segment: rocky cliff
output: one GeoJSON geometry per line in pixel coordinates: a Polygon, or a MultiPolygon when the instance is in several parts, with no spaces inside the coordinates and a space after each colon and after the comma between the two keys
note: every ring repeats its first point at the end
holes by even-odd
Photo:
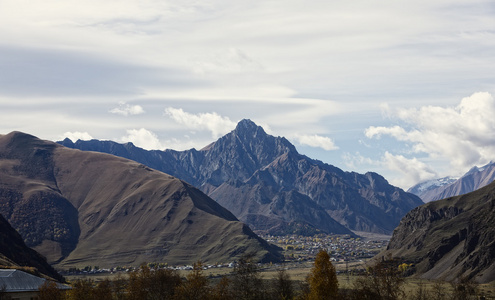
{"type": "Polygon", "coordinates": [[[461,277],[476,280],[483,283],[495,280],[495,182],[474,192],[429,203],[414,209],[403,218],[395,231],[384,255],[390,254],[405,261],[414,263],[417,274],[430,279],[454,280],[461,277]]]}

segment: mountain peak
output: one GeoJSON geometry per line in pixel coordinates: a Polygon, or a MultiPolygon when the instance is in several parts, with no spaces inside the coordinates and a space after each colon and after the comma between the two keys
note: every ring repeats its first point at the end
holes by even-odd
{"type": "Polygon", "coordinates": [[[234,131],[239,132],[244,132],[242,133],[249,132],[255,132],[260,131],[266,134],[262,127],[258,125],[249,119],[242,119],[237,125],[234,131]]]}

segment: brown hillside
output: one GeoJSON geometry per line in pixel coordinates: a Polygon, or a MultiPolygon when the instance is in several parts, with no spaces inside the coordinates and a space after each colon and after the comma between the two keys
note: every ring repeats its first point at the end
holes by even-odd
{"type": "Polygon", "coordinates": [[[19,132],[15,132],[0,137],[0,211],[20,233],[26,242],[59,266],[73,266],[96,265],[102,266],[135,265],[145,262],[160,261],[177,264],[194,262],[200,259],[209,262],[230,262],[246,251],[257,251],[259,259],[277,260],[278,256],[267,244],[255,235],[229,212],[195,188],[169,175],[153,170],[138,163],[110,155],[69,149],[19,132]]]}
{"type": "Polygon", "coordinates": [[[466,277],[483,283],[495,280],[495,182],[483,188],[465,195],[453,197],[428,203],[413,210],[402,219],[400,224],[394,232],[386,252],[382,255],[390,254],[395,257],[399,257],[406,261],[415,263],[417,273],[423,277],[431,279],[454,280],[461,277],[466,277]]]}

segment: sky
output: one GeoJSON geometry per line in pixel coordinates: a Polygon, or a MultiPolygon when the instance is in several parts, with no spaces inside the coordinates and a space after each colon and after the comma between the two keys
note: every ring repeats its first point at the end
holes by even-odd
{"type": "Polygon", "coordinates": [[[208,0],[199,1],[111,0],[104,1],[50,0],[40,1],[0,0],[0,135],[19,130],[49,140],[74,139],[95,139],[131,142],[146,149],[200,149],[232,130],[241,119],[251,119],[271,135],[287,137],[301,153],[348,171],[363,173],[371,171],[381,174],[391,183],[405,189],[421,181],[447,176],[460,176],[475,165],[481,166],[495,159],[495,3],[491,1],[467,0],[389,1],[365,0],[343,1],[242,1],[208,0]]]}

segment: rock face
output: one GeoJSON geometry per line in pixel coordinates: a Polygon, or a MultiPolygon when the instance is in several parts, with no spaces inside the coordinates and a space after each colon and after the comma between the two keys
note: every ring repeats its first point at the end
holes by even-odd
{"type": "Polygon", "coordinates": [[[468,193],[476,190],[489,184],[495,180],[495,163],[491,163],[479,168],[475,166],[460,178],[455,180],[451,178],[444,178],[421,183],[412,187],[407,191],[419,196],[424,202],[428,202],[468,193]],[[421,188],[427,186],[429,188],[421,188]]]}
{"type": "Polygon", "coordinates": [[[330,233],[351,234],[350,230],[390,234],[405,214],[413,208],[423,203],[418,197],[392,186],[380,175],[373,173],[361,174],[345,172],[335,167],[307,157],[298,153],[295,148],[287,139],[266,134],[264,130],[249,120],[242,120],[234,130],[217,141],[198,151],[194,149],[186,151],[148,151],[138,148],[131,144],[119,144],[108,141],[78,141],[74,143],[67,139],[60,143],[68,147],[86,150],[105,152],[131,159],[175,176],[193,184],[236,215],[242,221],[247,223],[251,228],[272,233],[312,233],[322,231],[330,233]]]}
{"type": "Polygon", "coordinates": [[[143,262],[191,263],[200,260],[207,262],[230,262],[247,251],[256,251],[259,259],[275,261],[279,259],[279,253],[256,235],[244,224],[238,221],[235,216],[196,188],[178,179],[135,162],[107,154],[74,150],[18,132],[14,132],[0,137],[0,212],[21,235],[27,244],[48,258],[49,262],[62,266],[76,266],[97,265],[102,266],[137,265],[143,262]]]}
{"type": "Polygon", "coordinates": [[[425,278],[433,279],[452,280],[462,277],[473,279],[483,283],[495,280],[495,182],[474,192],[429,203],[414,209],[403,218],[394,233],[387,249],[382,255],[391,255],[416,264],[416,272],[425,278]]]}
{"type": "Polygon", "coordinates": [[[27,247],[19,233],[10,225],[4,217],[0,215],[0,264],[5,267],[19,266],[22,267],[31,267],[36,268],[37,271],[47,276],[63,282],[63,279],[47,262],[45,258],[31,248],[27,247]]]}

